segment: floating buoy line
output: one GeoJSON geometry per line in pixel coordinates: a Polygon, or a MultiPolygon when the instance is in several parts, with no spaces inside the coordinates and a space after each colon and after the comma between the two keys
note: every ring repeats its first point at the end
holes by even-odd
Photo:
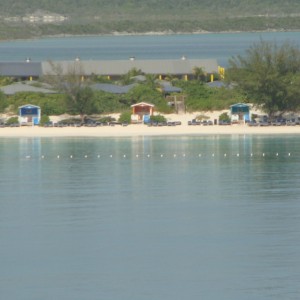
{"type": "Polygon", "coordinates": [[[116,155],[116,154],[93,154],[73,155],[75,154],[63,155],[59,154],[53,155],[48,155],[44,154],[38,157],[29,154],[22,157],[27,160],[41,159],[42,160],[52,159],[59,160],[68,159],[72,160],[85,159],[83,160],[92,159],[119,159],[117,158],[126,159],[148,159],[153,158],[168,159],[169,158],[176,159],[209,158],[214,159],[220,158],[224,159],[235,158],[276,158],[283,157],[287,158],[292,157],[300,157],[300,153],[295,153],[294,156],[291,152],[283,153],[276,152],[274,153],[268,153],[264,152],[260,153],[250,153],[242,154],[238,152],[234,153],[217,153],[192,153],[191,154],[185,153],[158,153],[152,154],[148,153],[138,154],[140,153],[134,154],[130,153],[130,154],[125,153],[116,155]]]}

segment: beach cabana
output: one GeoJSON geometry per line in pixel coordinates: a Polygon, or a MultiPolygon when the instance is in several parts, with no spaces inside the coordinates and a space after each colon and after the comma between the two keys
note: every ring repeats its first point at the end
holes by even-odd
{"type": "Polygon", "coordinates": [[[131,122],[134,123],[148,123],[150,120],[150,118],[153,114],[154,110],[154,106],[155,105],[144,102],[141,102],[133,105],[131,105],[132,109],[131,122]]]}
{"type": "Polygon", "coordinates": [[[240,122],[246,122],[251,121],[250,114],[250,109],[249,105],[242,103],[236,103],[238,104],[231,105],[230,108],[231,121],[239,123],[240,122]]]}
{"type": "Polygon", "coordinates": [[[39,106],[31,105],[32,104],[28,104],[19,107],[19,116],[18,118],[20,125],[38,125],[40,122],[41,114],[41,110],[39,106]]]}

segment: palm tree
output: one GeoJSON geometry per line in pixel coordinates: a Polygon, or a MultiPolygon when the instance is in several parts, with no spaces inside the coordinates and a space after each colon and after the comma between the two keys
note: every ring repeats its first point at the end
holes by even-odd
{"type": "Polygon", "coordinates": [[[194,75],[196,80],[203,82],[205,82],[207,79],[207,75],[205,71],[200,67],[194,67],[193,69],[194,75]]]}
{"type": "Polygon", "coordinates": [[[133,77],[140,75],[142,75],[143,74],[141,70],[140,69],[132,68],[132,69],[127,72],[127,73],[122,76],[121,81],[122,84],[125,85],[131,84],[133,81],[133,77]]]}
{"type": "Polygon", "coordinates": [[[157,87],[157,80],[156,82],[157,76],[153,74],[146,74],[145,77],[146,78],[145,83],[146,85],[154,89],[157,87]]]}

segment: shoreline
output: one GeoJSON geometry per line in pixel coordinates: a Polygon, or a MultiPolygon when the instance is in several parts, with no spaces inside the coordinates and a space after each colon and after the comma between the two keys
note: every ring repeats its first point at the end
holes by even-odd
{"type": "Polygon", "coordinates": [[[208,126],[200,125],[186,125],[150,127],[142,124],[131,124],[127,126],[117,125],[113,126],[87,127],[37,127],[39,126],[32,127],[27,126],[17,127],[10,127],[0,128],[0,138],[15,138],[56,137],[75,137],[89,137],[102,138],[141,137],[178,136],[192,136],[225,135],[291,135],[300,135],[300,126],[278,126],[256,127],[251,127],[247,125],[212,125],[208,126]]]}
{"type": "MultiPolygon", "coordinates": [[[[70,126],[60,127],[20,126],[22,127],[6,127],[0,128],[0,138],[19,138],[26,137],[30,138],[39,137],[75,137],[84,137],[107,138],[135,137],[182,136],[235,135],[300,135],[300,125],[290,126],[249,126],[245,124],[219,125],[188,125],[189,121],[195,119],[200,115],[206,116],[208,120],[217,120],[220,114],[224,112],[229,112],[226,110],[221,111],[199,112],[180,114],[171,114],[165,115],[167,122],[177,122],[182,125],[170,126],[149,126],[145,124],[131,124],[124,126],[117,124],[113,126],[101,126],[91,127],[87,126],[75,127],[70,126]]],[[[49,119],[55,124],[64,119],[68,118],[68,115],[62,115],[60,116],[53,116],[49,119]]],[[[113,119],[118,120],[120,114],[110,114],[113,119]]],[[[253,110],[253,112],[260,114],[259,110],[253,110]]]]}
{"type": "Polygon", "coordinates": [[[171,30],[159,31],[137,32],[125,32],[127,31],[121,32],[115,31],[110,33],[94,34],[68,34],[46,35],[39,38],[52,38],[79,37],[90,37],[113,36],[156,36],[179,35],[191,35],[220,34],[224,34],[247,33],[270,33],[275,32],[273,33],[280,32],[300,32],[300,28],[298,29],[292,29],[284,30],[280,29],[276,30],[277,29],[255,30],[245,30],[247,31],[239,30],[217,31],[212,31],[200,30],[184,32],[174,32],[171,30]]]}
{"type": "Polygon", "coordinates": [[[64,34],[44,35],[37,37],[33,36],[28,38],[4,39],[0,39],[0,43],[2,42],[23,41],[38,40],[50,38],[65,38],[88,37],[98,37],[117,36],[115,37],[122,36],[157,36],[180,35],[189,35],[222,34],[227,34],[250,33],[268,33],[275,32],[273,33],[280,32],[300,32],[300,27],[299,29],[277,30],[274,29],[270,30],[249,30],[245,31],[241,30],[217,31],[207,31],[203,30],[187,32],[174,32],[169,30],[161,31],[155,32],[157,31],[141,32],[117,32],[93,34],[64,34]]]}

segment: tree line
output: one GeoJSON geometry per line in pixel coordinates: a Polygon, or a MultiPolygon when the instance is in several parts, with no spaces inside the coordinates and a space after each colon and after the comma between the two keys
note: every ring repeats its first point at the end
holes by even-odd
{"type": "Polygon", "coordinates": [[[121,16],[121,12],[124,14],[134,14],[138,12],[144,12],[148,14],[155,12],[168,12],[172,15],[182,13],[197,14],[201,16],[210,14],[219,16],[226,14],[227,16],[265,14],[274,15],[272,14],[293,13],[299,11],[300,5],[298,0],[289,0],[287,5],[283,5],[282,1],[276,0],[216,0],[212,1],[208,0],[171,0],[167,1],[153,0],[88,0],[83,1],[75,0],[14,0],[12,4],[10,0],[1,0],[1,10],[3,15],[11,14],[9,15],[17,14],[32,13],[36,10],[50,11],[55,13],[75,15],[94,15],[104,14],[108,12],[115,12],[121,16]]]}
{"type": "Polygon", "coordinates": [[[300,105],[300,51],[298,46],[291,42],[286,42],[279,47],[275,42],[267,42],[262,40],[249,48],[244,55],[237,56],[229,60],[229,67],[226,73],[226,78],[227,82],[234,84],[236,89],[244,96],[247,101],[252,103],[261,109],[272,118],[276,115],[282,116],[286,112],[298,112],[300,105]]]}
{"type": "Polygon", "coordinates": [[[116,32],[134,34],[141,34],[149,32],[164,32],[172,34],[181,33],[206,32],[230,32],[241,31],[245,32],[256,31],[293,31],[300,30],[300,16],[279,16],[263,17],[257,16],[239,17],[205,17],[201,18],[194,16],[185,16],[175,17],[166,15],[156,20],[152,17],[145,16],[143,19],[139,16],[122,20],[111,15],[111,19],[101,18],[101,21],[96,19],[84,20],[79,19],[74,22],[69,21],[58,24],[53,24],[16,22],[16,23],[0,21],[0,40],[11,39],[23,39],[38,38],[47,36],[64,35],[95,35],[112,34],[116,32]]]}
{"type": "Polygon", "coordinates": [[[143,33],[151,31],[156,32],[168,32],[175,33],[205,31],[213,32],[228,31],[291,30],[300,30],[300,3],[296,0],[290,0],[288,5],[282,5],[282,1],[274,0],[216,0],[212,1],[204,0],[188,0],[180,1],[176,0],[164,1],[153,0],[149,1],[129,0],[124,1],[116,0],[97,0],[77,1],[63,0],[59,1],[41,0],[16,0],[12,3],[7,0],[1,0],[0,39],[29,38],[56,35],[110,34],[114,32],[143,33]],[[43,15],[60,14],[68,17],[66,21],[58,23],[28,22],[14,20],[8,21],[7,17],[21,17],[27,15],[34,15],[37,11],[43,15]]]}

